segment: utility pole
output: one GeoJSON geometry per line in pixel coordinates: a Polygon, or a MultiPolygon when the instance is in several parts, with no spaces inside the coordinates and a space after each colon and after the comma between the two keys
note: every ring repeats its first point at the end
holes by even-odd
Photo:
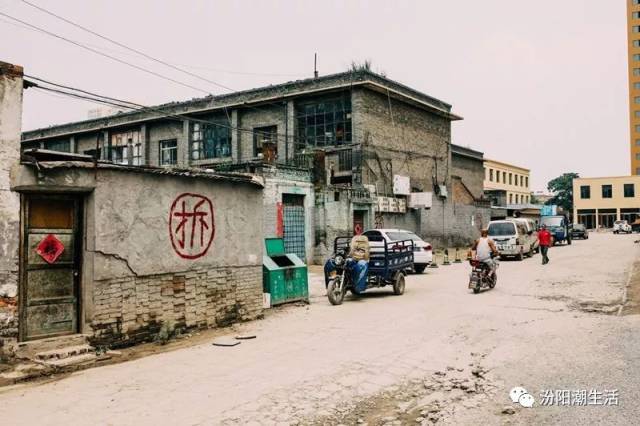
{"type": "Polygon", "coordinates": [[[314,78],[316,78],[317,80],[319,73],[318,75],[317,64],[317,53],[314,53],[314,78]]]}

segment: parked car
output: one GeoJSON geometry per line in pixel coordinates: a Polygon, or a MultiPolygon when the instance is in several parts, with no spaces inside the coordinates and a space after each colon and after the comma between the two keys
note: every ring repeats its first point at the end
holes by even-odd
{"type": "Polygon", "coordinates": [[[489,222],[488,229],[488,235],[495,243],[501,258],[514,257],[519,260],[523,260],[524,256],[531,256],[533,252],[527,238],[527,230],[524,224],[516,222],[512,220],[499,220],[489,222]]]}
{"type": "Polygon", "coordinates": [[[625,233],[631,233],[632,229],[631,225],[628,224],[627,220],[618,220],[614,222],[613,231],[614,234],[625,233]]]}
{"type": "Polygon", "coordinates": [[[633,233],[634,232],[640,232],[640,218],[638,219],[637,219],[631,224],[633,233]]]}
{"type": "Polygon", "coordinates": [[[413,271],[419,274],[423,272],[433,262],[433,252],[432,245],[414,233],[410,231],[398,229],[376,229],[374,230],[366,230],[363,234],[369,238],[371,248],[383,247],[382,238],[388,243],[396,241],[412,240],[414,244],[414,262],[413,271]]]}
{"type": "Polygon", "coordinates": [[[550,233],[552,234],[553,240],[553,244],[565,242],[569,245],[571,244],[571,236],[570,232],[571,228],[568,221],[564,216],[560,215],[556,215],[552,216],[542,216],[540,220],[540,226],[545,225],[550,233]]]}
{"type": "Polygon", "coordinates": [[[580,238],[583,239],[588,239],[589,237],[589,233],[585,226],[582,224],[574,224],[571,231],[571,235],[572,239],[580,238]]]}
{"type": "Polygon", "coordinates": [[[537,226],[533,219],[525,218],[514,218],[513,221],[517,223],[520,223],[524,225],[527,231],[527,239],[531,249],[531,253],[537,253],[540,251],[539,247],[539,243],[537,226]]]}

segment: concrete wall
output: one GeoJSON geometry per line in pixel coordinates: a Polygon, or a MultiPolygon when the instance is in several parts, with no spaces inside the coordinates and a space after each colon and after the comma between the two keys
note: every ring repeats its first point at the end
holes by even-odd
{"type": "Polygon", "coordinates": [[[278,168],[263,168],[262,173],[265,179],[265,186],[263,194],[263,215],[264,219],[263,232],[265,238],[272,237],[281,237],[278,233],[278,207],[283,201],[283,194],[291,194],[304,196],[305,222],[305,249],[307,262],[312,262],[315,243],[315,232],[314,228],[315,218],[315,195],[309,172],[292,169],[278,168]]]}
{"type": "Polygon", "coordinates": [[[468,189],[475,198],[482,198],[484,193],[483,182],[485,173],[482,160],[475,159],[453,153],[452,156],[452,167],[451,172],[452,176],[459,176],[468,189]]]}
{"type": "Polygon", "coordinates": [[[18,276],[19,251],[20,203],[19,194],[11,190],[10,185],[11,177],[18,166],[20,154],[20,143],[23,87],[22,68],[5,63],[0,62],[0,364],[2,360],[2,337],[15,337],[17,333],[17,315],[16,311],[18,276]]]}
{"type": "Polygon", "coordinates": [[[148,173],[137,173],[115,169],[100,169],[95,179],[93,169],[61,168],[46,170],[44,179],[36,180],[33,171],[25,166],[15,182],[16,189],[35,188],[40,191],[81,190],[89,191],[85,197],[85,242],[82,272],[82,331],[90,335],[95,344],[123,345],[150,339],[164,322],[170,321],[180,328],[207,327],[256,318],[262,311],[262,269],[263,235],[257,231],[263,228],[262,214],[244,214],[262,211],[262,189],[254,184],[148,173]],[[212,202],[215,218],[215,234],[211,245],[205,255],[196,259],[187,259],[179,255],[171,238],[176,226],[170,227],[171,208],[175,200],[184,193],[199,194],[212,202]]]}

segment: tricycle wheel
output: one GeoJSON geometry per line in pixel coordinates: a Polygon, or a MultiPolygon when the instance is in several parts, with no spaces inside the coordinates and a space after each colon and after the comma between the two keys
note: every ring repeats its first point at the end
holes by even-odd
{"type": "Polygon", "coordinates": [[[327,296],[329,300],[332,305],[339,305],[343,302],[345,295],[345,288],[340,288],[339,281],[339,277],[330,281],[327,290],[327,296]]]}
{"type": "Polygon", "coordinates": [[[395,295],[401,295],[404,293],[405,287],[405,278],[404,274],[400,273],[399,273],[393,285],[393,291],[395,295]]]}

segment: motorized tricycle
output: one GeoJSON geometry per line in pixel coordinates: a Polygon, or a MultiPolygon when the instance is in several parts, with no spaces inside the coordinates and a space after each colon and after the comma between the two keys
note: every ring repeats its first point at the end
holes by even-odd
{"type": "MultiPolygon", "coordinates": [[[[405,277],[408,271],[412,268],[414,260],[413,256],[414,244],[412,240],[406,240],[394,242],[383,241],[383,245],[370,248],[366,285],[366,289],[384,287],[388,285],[393,286],[393,294],[402,295],[405,289],[405,277]]],[[[332,257],[336,272],[330,276],[327,287],[327,297],[332,305],[339,305],[343,302],[346,292],[350,291],[354,294],[359,294],[353,280],[352,268],[357,264],[348,256],[351,237],[339,237],[334,240],[334,253],[332,257]]]]}

